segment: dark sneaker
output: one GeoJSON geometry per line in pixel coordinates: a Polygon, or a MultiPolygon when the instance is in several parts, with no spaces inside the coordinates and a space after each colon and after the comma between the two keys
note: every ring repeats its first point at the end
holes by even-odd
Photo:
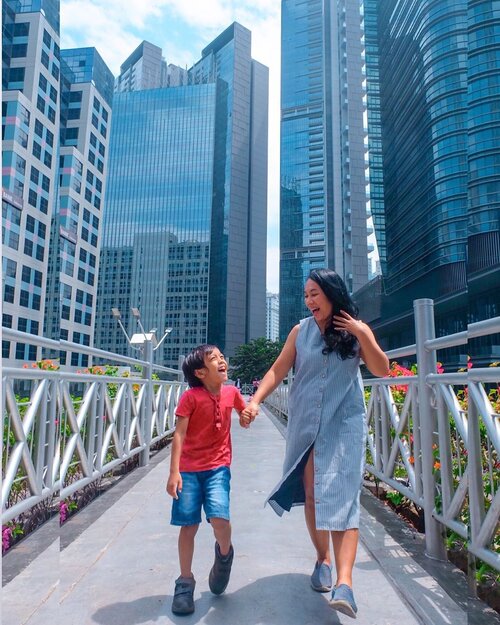
{"type": "Polygon", "coordinates": [[[218,595],[222,594],[225,590],[228,584],[229,580],[234,553],[233,546],[231,545],[229,553],[225,556],[221,555],[219,544],[216,541],[215,546],[215,561],[209,575],[209,587],[212,593],[218,595]]]}
{"type": "Polygon", "coordinates": [[[332,608],[340,612],[353,618],[356,618],[357,608],[354,598],[352,589],[347,584],[341,584],[335,588],[332,594],[332,598],[329,604],[332,608]]]}
{"type": "Polygon", "coordinates": [[[311,585],[314,590],[318,592],[329,592],[332,588],[332,569],[330,565],[323,563],[316,562],[314,570],[311,576],[311,585]]]}
{"type": "Polygon", "coordinates": [[[179,577],[175,583],[175,587],[174,596],[171,609],[174,614],[181,615],[187,615],[194,612],[194,602],[193,595],[196,583],[194,578],[189,578],[179,577]]]}

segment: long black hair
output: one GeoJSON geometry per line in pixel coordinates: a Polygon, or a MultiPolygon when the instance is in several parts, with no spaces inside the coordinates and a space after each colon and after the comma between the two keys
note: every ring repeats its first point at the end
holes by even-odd
{"type": "Polygon", "coordinates": [[[308,278],[314,281],[321,289],[333,306],[332,317],[325,329],[323,337],[325,345],[321,353],[325,354],[335,351],[342,360],[356,356],[358,343],[356,337],[346,331],[335,329],[333,325],[333,315],[340,315],[340,311],[345,311],[354,318],[358,318],[359,310],[349,294],[346,285],[340,276],[334,271],[328,268],[311,270],[308,278]]]}

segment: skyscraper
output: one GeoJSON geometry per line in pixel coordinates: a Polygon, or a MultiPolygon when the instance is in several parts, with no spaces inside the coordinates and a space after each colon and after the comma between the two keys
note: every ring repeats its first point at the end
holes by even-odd
{"type": "MultiPolygon", "coordinates": [[[[382,267],[382,284],[362,294],[369,311],[375,291],[380,290],[379,314],[374,316],[374,326],[386,349],[413,342],[412,301],[425,296],[434,299],[438,335],[464,330],[466,323],[500,315],[500,158],[498,102],[500,98],[500,37],[492,27],[496,15],[491,2],[391,0],[365,0],[365,30],[367,46],[368,88],[368,114],[369,148],[382,156],[383,176],[383,219],[374,219],[377,232],[386,243],[386,263],[382,267]]],[[[478,362],[499,359],[498,336],[470,343],[467,350],[478,362]]],[[[464,349],[457,348],[446,355],[450,362],[465,358],[464,349]]]]}
{"type": "Polygon", "coordinates": [[[267,68],[252,60],[250,31],[235,23],[203,50],[201,60],[188,71],[188,85],[115,94],[113,109],[114,120],[111,140],[106,220],[99,289],[99,331],[97,340],[99,347],[124,352],[126,346],[109,312],[113,306],[125,313],[133,306],[140,309],[144,325],[156,329],[160,337],[165,326],[174,328],[162,349],[160,361],[176,366],[178,357],[196,344],[207,340],[216,343],[229,354],[241,343],[265,334],[265,275],[267,164],[267,68]]]}
{"type": "Polygon", "coordinates": [[[269,293],[266,294],[266,338],[273,341],[277,341],[279,338],[279,294],[269,293]]]}
{"type": "MultiPolygon", "coordinates": [[[[443,334],[464,330],[467,321],[499,314],[499,244],[498,175],[493,164],[499,152],[495,137],[499,127],[494,111],[499,97],[499,59],[484,62],[500,44],[500,37],[485,37],[491,25],[491,3],[400,0],[365,0],[365,28],[367,51],[368,115],[369,149],[382,156],[384,197],[375,199],[381,208],[380,219],[373,218],[379,239],[386,242],[386,262],[382,264],[381,318],[374,322],[379,336],[387,348],[414,342],[412,303],[415,298],[427,297],[435,299],[437,332],[443,334]],[[473,283],[477,292],[475,298],[468,297],[467,292],[473,283]],[[492,286],[496,275],[497,287],[492,286]]],[[[459,357],[457,348],[449,357],[459,357]]]]}
{"type": "Polygon", "coordinates": [[[172,86],[178,86],[187,83],[187,71],[172,64],[168,65],[163,57],[161,48],[144,40],[125,61],[120,68],[120,73],[115,82],[115,88],[116,92],[135,91],[172,86]]]}
{"type": "MultiPolygon", "coordinates": [[[[61,124],[60,131],[58,208],[53,220],[45,328],[45,336],[56,339],[60,338],[85,345],[92,345],[94,340],[97,282],[105,189],[114,77],[95,48],[61,50],[61,124]]],[[[61,364],[85,367],[88,363],[88,356],[76,353],[61,353],[61,364]]]]}
{"type": "MultiPolygon", "coordinates": [[[[2,326],[41,335],[43,328],[49,257],[48,253],[50,229],[56,195],[58,163],[57,144],[59,132],[59,77],[60,73],[59,36],[59,2],[55,0],[40,0],[31,2],[3,2],[2,9],[7,36],[4,40],[2,122],[3,157],[2,194],[2,243],[3,307],[2,326]]],[[[3,341],[2,357],[11,362],[37,359],[41,353],[34,346],[3,341]]]]}
{"type": "Polygon", "coordinates": [[[282,0],[281,150],[280,249],[280,334],[283,339],[292,327],[306,312],[303,302],[303,284],[311,268],[326,266],[333,268],[342,276],[352,292],[368,281],[367,221],[365,167],[363,77],[361,14],[359,2],[321,0],[282,0]]]}

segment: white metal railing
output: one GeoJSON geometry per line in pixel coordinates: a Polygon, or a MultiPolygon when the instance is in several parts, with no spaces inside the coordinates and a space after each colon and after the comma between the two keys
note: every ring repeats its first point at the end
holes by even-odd
{"type": "MultiPolygon", "coordinates": [[[[432,299],[414,301],[417,344],[386,352],[390,359],[416,355],[418,375],[364,380],[365,390],[369,392],[367,407],[367,422],[368,428],[366,470],[405,496],[423,509],[426,529],[426,554],[431,557],[441,559],[446,558],[442,529],[444,525],[467,541],[469,553],[500,571],[500,554],[494,544],[500,516],[500,491],[498,487],[500,460],[500,417],[488,395],[489,386],[500,385],[500,367],[475,368],[455,373],[436,373],[437,350],[467,344],[468,339],[500,332],[500,317],[469,325],[468,331],[435,339],[432,299]]],[[[280,385],[265,403],[284,415],[288,413],[288,385],[280,385]]]]}
{"type": "Polygon", "coordinates": [[[176,407],[186,384],[178,379],[166,381],[153,378],[153,372],[158,371],[180,378],[179,370],[153,365],[152,359],[142,360],[114,354],[64,341],[58,342],[4,328],[2,338],[45,347],[54,350],[82,351],[94,357],[143,368],[142,378],[24,368],[4,367],[2,371],[3,436],[2,441],[2,522],[6,523],[45,499],[54,496],[64,499],[139,453],[142,465],[148,463],[151,446],[173,432],[176,407]],[[25,399],[16,394],[16,388],[21,384],[30,389],[25,399]]]}

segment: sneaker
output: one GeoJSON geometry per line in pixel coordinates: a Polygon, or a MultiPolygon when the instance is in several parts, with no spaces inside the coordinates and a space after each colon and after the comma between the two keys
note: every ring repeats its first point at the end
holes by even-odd
{"type": "Polygon", "coordinates": [[[209,575],[209,587],[212,593],[218,595],[222,594],[225,590],[228,584],[229,580],[234,553],[233,546],[231,545],[229,553],[225,556],[221,555],[219,544],[216,541],[215,546],[215,561],[209,575]]]}
{"type": "Polygon", "coordinates": [[[171,609],[174,614],[181,615],[187,615],[194,612],[194,602],[193,595],[196,583],[194,578],[189,578],[179,577],[175,582],[175,587],[174,596],[171,609]]]}
{"type": "Polygon", "coordinates": [[[322,563],[316,562],[314,570],[311,576],[311,585],[314,590],[318,592],[329,592],[332,588],[332,567],[326,563],[322,563]]]}
{"type": "Polygon", "coordinates": [[[356,618],[357,608],[352,590],[347,584],[341,584],[333,590],[332,598],[329,604],[332,608],[340,612],[353,618],[356,618]]]}

